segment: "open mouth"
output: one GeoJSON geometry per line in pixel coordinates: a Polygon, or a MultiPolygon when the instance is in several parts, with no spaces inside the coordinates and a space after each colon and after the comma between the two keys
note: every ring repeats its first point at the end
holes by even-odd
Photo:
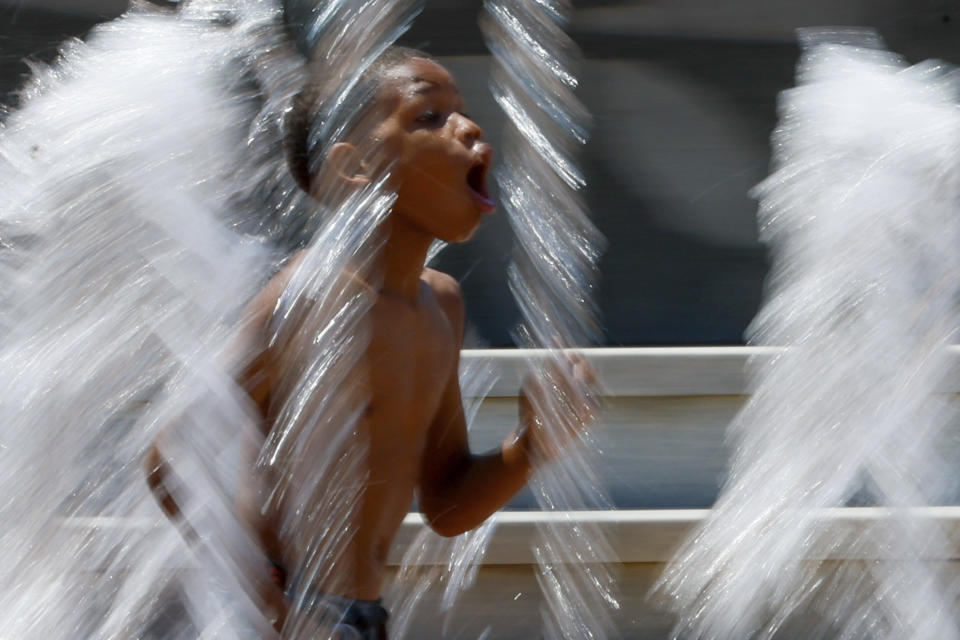
{"type": "Polygon", "coordinates": [[[487,185],[487,175],[489,168],[489,163],[484,161],[480,161],[472,166],[467,175],[467,183],[474,197],[479,203],[484,213],[489,213],[496,209],[496,205],[489,192],[487,185]]]}

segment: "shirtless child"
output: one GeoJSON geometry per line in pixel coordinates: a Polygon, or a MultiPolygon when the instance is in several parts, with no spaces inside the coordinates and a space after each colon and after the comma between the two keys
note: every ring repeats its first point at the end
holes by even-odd
{"type": "MultiPolygon", "coordinates": [[[[374,124],[372,136],[397,158],[391,174],[397,197],[389,216],[373,307],[368,316],[371,334],[363,365],[368,379],[370,399],[358,430],[366,436],[366,480],[354,518],[335,594],[320,585],[297,585],[321,590],[342,604],[342,622],[334,637],[384,639],[386,614],[379,602],[386,571],[387,553],[416,493],[426,522],[441,536],[454,536],[474,528],[505,504],[527,483],[534,461],[550,458],[544,428],[533,407],[538,405],[536,394],[546,394],[545,384],[530,380],[525,387],[518,430],[498,449],[482,456],[470,453],[458,379],[458,367],[464,323],[463,299],[457,282],[449,276],[423,267],[432,241],[466,242],[494,207],[484,184],[493,153],[480,127],[466,115],[459,91],[449,72],[425,53],[393,47],[372,66],[381,121],[374,124]]],[[[345,142],[332,146],[322,163],[295,153],[290,165],[301,186],[320,200],[326,179],[363,180],[363,168],[349,164],[353,149],[345,142]],[[326,177],[309,173],[310,166],[320,166],[326,177]]],[[[264,351],[241,381],[262,413],[265,433],[269,431],[278,410],[275,383],[293,364],[284,350],[264,351]]],[[[267,555],[282,564],[296,562],[296,542],[323,535],[323,523],[303,523],[295,533],[273,530],[269,518],[254,524],[267,555]]],[[[570,359],[562,373],[570,398],[580,398],[571,409],[572,432],[591,421],[596,408],[588,391],[593,381],[589,368],[580,359],[570,359]]],[[[277,275],[252,305],[250,327],[266,329],[296,262],[277,275]]],[[[288,137],[305,136],[312,104],[301,99],[290,119],[288,137]]],[[[152,487],[160,487],[162,461],[155,451],[150,462],[152,487]]],[[[314,336],[320,328],[303,324],[293,329],[299,335],[314,336]]],[[[282,607],[283,596],[263,594],[265,600],[282,607]]]]}

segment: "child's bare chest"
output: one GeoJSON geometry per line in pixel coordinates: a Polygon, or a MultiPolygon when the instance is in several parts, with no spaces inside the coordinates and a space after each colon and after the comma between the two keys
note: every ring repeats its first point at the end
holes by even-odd
{"type": "Polygon", "coordinates": [[[383,561],[393,534],[409,507],[416,484],[428,432],[441,401],[444,389],[455,367],[457,346],[451,327],[436,305],[414,311],[404,307],[388,303],[375,306],[370,315],[370,343],[366,356],[370,395],[363,426],[367,434],[367,463],[368,485],[360,511],[374,556],[383,561]]]}
{"type": "Polygon", "coordinates": [[[457,344],[449,323],[436,304],[426,303],[416,309],[390,299],[379,301],[370,314],[370,342],[366,356],[371,395],[368,414],[377,436],[390,440],[403,437],[408,447],[424,435],[439,405],[443,391],[455,365],[457,344]]]}

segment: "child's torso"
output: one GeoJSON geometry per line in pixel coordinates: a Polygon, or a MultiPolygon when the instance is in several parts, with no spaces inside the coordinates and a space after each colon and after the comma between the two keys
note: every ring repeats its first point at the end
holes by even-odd
{"type": "MultiPolygon", "coordinates": [[[[281,519],[294,523],[283,539],[286,547],[284,555],[292,568],[304,565],[304,558],[319,556],[313,551],[340,531],[347,533],[332,555],[339,556],[334,578],[303,586],[367,600],[379,598],[390,544],[409,509],[418,480],[426,438],[448,380],[454,373],[459,345],[449,320],[424,282],[417,305],[390,294],[379,294],[367,317],[369,344],[354,372],[356,380],[367,381],[349,389],[363,405],[352,444],[346,444],[331,468],[342,463],[351,453],[366,448],[365,456],[356,459],[357,466],[344,475],[333,473],[323,475],[317,492],[298,496],[297,512],[312,516],[281,519]],[[337,485],[346,486],[344,501],[331,498],[331,490],[337,485]]],[[[312,441],[296,464],[304,485],[317,484],[316,459],[329,460],[328,432],[310,424],[312,441]]],[[[304,325],[298,333],[305,337],[316,335],[316,331],[304,325]]],[[[285,364],[302,369],[302,362],[285,364]]],[[[282,356],[278,365],[285,367],[282,356]]],[[[305,582],[318,582],[306,577],[305,582]]]]}

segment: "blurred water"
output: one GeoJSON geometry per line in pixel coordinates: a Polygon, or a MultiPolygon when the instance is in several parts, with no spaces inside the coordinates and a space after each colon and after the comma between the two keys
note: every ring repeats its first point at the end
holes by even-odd
{"type": "Polygon", "coordinates": [[[734,452],[729,479],[707,522],[685,543],[661,581],[658,589],[679,616],[674,638],[764,638],[773,636],[797,614],[816,612],[804,632],[810,638],[956,638],[959,634],[955,612],[958,585],[943,581],[926,559],[947,557],[948,540],[935,522],[912,515],[910,508],[941,503],[952,473],[942,458],[942,438],[957,417],[939,391],[946,368],[944,349],[955,336],[958,262],[957,175],[960,126],[956,81],[949,69],[932,62],[910,67],[864,33],[808,33],[796,87],[780,96],[780,124],[774,136],[775,172],[757,188],[762,234],[774,257],[764,306],[751,328],[752,343],[787,347],[782,354],[752,368],[752,397],[731,425],[729,436],[734,452]],[[855,494],[864,493],[889,512],[884,522],[840,536],[823,536],[824,509],[844,506],[855,494]],[[867,563],[831,562],[842,558],[871,558],[867,563]]]}
{"type": "MultiPolygon", "coordinates": [[[[350,569],[345,554],[365,482],[365,443],[355,427],[368,399],[361,361],[369,341],[365,318],[375,284],[381,229],[394,199],[387,186],[391,162],[372,141],[356,151],[372,177],[366,188],[332,188],[316,203],[297,188],[284,162],[283,119],[308,76],[319,99],[308,143],[321,151],[364,122],[372,96],[360,78],[363,70],[405,30],[420,8],[419,1],[337,0],[281,6],[268,0],[193,0],[173,12],[141,8],[96,30],[86,42],[69,43],[54,66],[37,70],[19,109],[8,117],[0,142],[0,179],[6,199],[0,212],[0,328],[0,372],[7,383],[0,393],[0,540],[7,555],[0,572],[0,636],[21,638],[272,637],[257,576],[267,576],[259,540],[236,509],[252,471],[267,480],[255,500],[262,514],[280,514],[280,532],[294,540],[288,561],[295,581],[335,595],[350,569]],[[259,412],[237,381],[266,346],[253,337],[265,333],[271,346],[296,356],[273,388],[281,400],[264,437],[259,412]],[[143,459],[155,442],[166,461],[167,488],[183,512],[179,529],[162,516],[144,481],[143,459]],[[265,328],[250,325],[245,309],[281,267],[291,274],[265,328]],[[322,522],[323,535],[303,536],[303,521],[322,522]]],[[[557,349],[589,343],[596,325],[590,297],[599,241],[574,192],[582,185],[568,143],[584,140],[585,114],[565,88],[575,83],[566,66],[573,50],[561,27],[566,6],[542,2],[534,6],[491,2],[488,36],[502,65],[496,91],[519,128],[502,179],[518,231],[528,226],[513,285],[527,303],[525,344],[557,349]],[[519,185],[557,186],[554,195],[521,203],[519,185]],[[537,93],[548,100],[545,118],[528,110],[537,93]],[[529,245],[540,222],[549,236],[529,245]]],[[[559,527],[544,531],[538,549],[551,608],[545,620],[550,637],[604,637],[607,607],[616,606],[607,570],[588,566],[605,543],[596,532],[559,527]]],[[[543,507],[582,509],[601,500],[585,443],[568,462],[543,472],[539,484],[543,507]]],[[[488,525],[435,551],[418,543],[409,554],[440,553],[446,560],[444,607],[451,610],[459,592],[471,584],[493,526],[488,525]]],[[[331,626],[329,599],[314,588],[297,591],[283,637],[316,637],[331,626]]],[[[553,405],[539,408],[564,428],[568,400],[558,393],[553,405]]],[[[401,592],[397,627],[418,602],[420,587],[401,592]]],[[[486,375],[466,371],[463,386],[483,385],[486,375]]]]}
{"type": "MultiPolygon", "coordinates": [[[[177,472],[212,499],[233,482],[239,448],[254,434],[249,404],[232,382],[232,364],[222,356],[233,322],[271,266],[264,247],[235,234],[224,222],[244,215],[218,187],[233,179],[255,107],[219,87],[237,77],[229,68],[243,42],[224,28],[144,12],[103,27],[89,44],[72,43],[56,66],[36,73],[23,108],[9,117],[2,141],[4,202],[2,221],[4,244],[3,326],[7,329],[0,358],[5,384],[0,401],[2,416],[2,539],[9,561],[4,563],[0,634],[19,638],[136,637],[150,624],[151,612],[163,591],[181,589],[198,594],[188,623],[226,637],[256,635],[263,622],[249,597],[225,601],[208,582],[226,584],[239,595],[243,563],[253,557],[253,546],[236,525],[234,538],[188,551],[176,531],[165,525],[147,491],[142,466],[145,451],[166,421],[191,405],[190,419],[209,426],[204,456],[210,456],[209,473],[197,473],[190,458],[177,459],[177,472]],[[167,568],[191,563],[196,553],[208,568],[180,586],[167,568]],[[91,517],[86,528],[61,527],[64,518],[91,517]]],[[[231,513],[225,498],[210,500],[194,526],[206,534],[231,513]]]]}
{"type": "MultiPolygon", "coordinates": [[[[578,82],[571,68],[577,59],[576,47],[564,30],[571,7],[565,2],[488,1],[480,23],[496,65],[490,82],[494,97],[511,121],[498,178],[503,205],[518,241],[510,276],[511,289],[524,315],[518,334],[519,346],[544,350],[528,363],[551,391],[536,409],[551,428],[548,446],[556,454],[570,431],[579,431],[570,405],[581,401],[584,390],[566,378],[563,349],[588,346],[598,338],[593,292],[603,239],[591,222],[578,192],[585,185],[575,161],[576,150],[586,139],[589,115],[573,94],[578,82]]],[[[611,611],[619,607],[610,570],[601,560],[612,556],[601,530],[570,521],[540,525],[537,539],[531,542],[539,565],[538,581],[544,597],[543,632],[549,638],[605,638],[612,633],[611,611]]],[[[405,638],[418,604],[435,585],[443,586],[444,629],[449,628],[460,593],[472,585],[496,524],[490,522],[453,541],[442,540],[425,530],[407,551],[391,597],[398,603],[392,631],[405,638]]],[[[531,482],[540,510],[571,511],[604,508],[610,505],[595,471],[597,443],[586,436],[577,446],[567,447],[560,461],[535,460],[541,468],[531,482]]],[[[484,394],[472,389],[490,387],[489,375],[481,365],[478,370],[461,372],[461,387],[479,403],[484,394]]]]}
{"type": "MultiPolygon", "coordinates": [[[[552,391],[541,399],[531,395],[536,411],[550,428],[548,448],[558,451],[571,432],[582,433],[575,409],[590,391],[572,384],[563,366],[563,349],[589,346],[600,338],[594,296],[603,238],[590,219],[580,193],[585,181],[575,159],[578,148],[586,141],[590,115],[574,94],[578,83],[573,68],[580,56],[574,42],[564,30],[572,8],[568,1],[544,1],[488,0],[481,26],[495,62],[491,85],[494,97],[509,119],[502,166],[498,174],[501,197],[517,241],[508,277],[523,320],[516,335],[520,347],[547,349],[541,358],[530,360],[530,368],[552,391]]],[[[611,613],[619,608],[613,576],[601,559],[612,557],[608,541],[598,528],[568,521],[539,524],[537,539],[532,543],[540,571],[538,579],[546,604],[542,612],[545,637],[573,639],[610,637],[612,627],[611,613]]],[[[555,462],[543,465],[530,483],[539,507],[548,511],[572,511],[609,508],[609,500],[595,470],[599,445],[587,431],[577,446],[568,448],[555,462]]]]}
{"type": "MultiPolygon", "coordinates": [[[[271,2],[194,0],[178,14],[140,10],[99,28],[87,42],[69,44],[53,68],[37,70],[21,109],[8,118],[0,147],[6,201],[0,219],[4,245],[2,315],[5,333],[0,360],[6,385],[2,393],[0,536],[8,555],[2,574],[0,636],[21,638],[266,637],[272,635],[250,576],[267,575],[259,545],[236,515],[238,480],[250,471],[252,451],[277,482],[264,507],[310,503],[334,532],[297,558],[301,579],[315,579],[332,569],[349,528],[348,491],[359,491],[363,451],[351,429],[363,386],[350,376],[364,347],[362,316],[370,301],[348,288],[328,293],[348,263],[362,277],[376,253],[379,226],[393,199],[383,186],[388,167],[362,192],[328,194],[329,214],[299,192],[284,165],[282,115],[304,82],[305,62],[287,43],[280,7],[271,2]],[[274,326],[274,341],[290,341],[297,322],[326,328],[321,347],[304,347],[300,369],[283,383],[288,400],[265,443],[250,399],[235,381],[258,350],[238,327],[244,308],[292,250],[305,246],[300,269],[285,293],[274,326]],[[169,465],[169,486],[188,523],[191,546],[162,517],[144,483],[143,455],[156,440],[169,465]],[[330,438],[312,476],[298,462],[311,435],[330,438]],[[178,593],[186,613],[158,625],[154,619],[157,607],[178,593]],[[336,504],[315,499],[317,491],[346,499],[336,504]],[[310,304],[323,296],[329,305],[310,304]]],[[[329,64],[320,95],[328,109],[374,57],[398,35],[415,12],[417,3],[326,3],[331,19],[314,43],[329,64]]],[[[324,617],[322,602],[298,602],[287,637],[299,637],[324,617]]],[[[361,150],[373,168],[378,166],[376,149],[361,150]]],[[[322,132],[333,143],[342,130],[322,132]]]]}

